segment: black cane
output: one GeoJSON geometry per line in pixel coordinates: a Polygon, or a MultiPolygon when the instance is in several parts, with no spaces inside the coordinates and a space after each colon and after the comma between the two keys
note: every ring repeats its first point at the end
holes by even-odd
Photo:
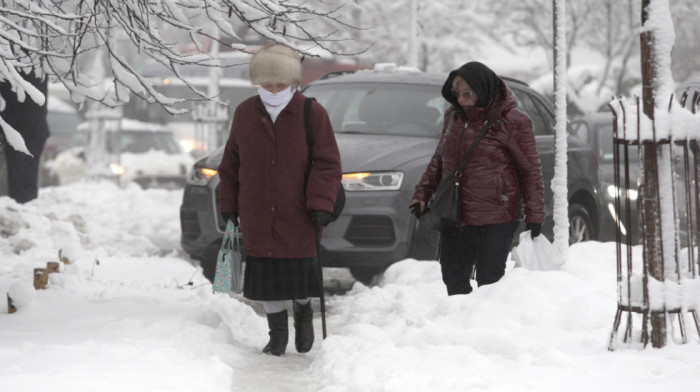
{"type": "Polygon", "coordinates": [[[317,259],[319,270],[319,276],[320,298],[320,307],[322,323],[322,333],[324,341],[327,336],[326,326],[325,311],[324,285],[323,278],[323,271],[320,256],[320,248],[321,250],[320,241],[320,228],[316,228],[316,241],[317,255],[317,259]]]}

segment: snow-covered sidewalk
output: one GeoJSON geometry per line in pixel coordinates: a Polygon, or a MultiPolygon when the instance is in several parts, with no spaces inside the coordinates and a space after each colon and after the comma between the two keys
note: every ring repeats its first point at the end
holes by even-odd
{"type": "Polygon", "coordinates": [[[560,272],[535,272],[511,268],[500,283],[475,290],[470,296],[447,297],[441,281],[438,263],[406,260],[392,266],[375,287],[356,284],[347,294],[327,296],[329,339],[320,340],[320,320],[316,320],[317,343],[309,354],[296,354],[291,338],[287,354],[279,359],[259,353],[267,338],[267,325],[259,309],[241,298],[215,294],[188,257],[180,250],[178,212],[182,191],[123,189],[104,182],[43,189],[39,199],[22,206],[0,197],[0,351],[0,392],[29,391],[288,391],[292,392],[409,391],[688,391],[697,389],[700,366],[700,343],[693,323],[688,323],[690,344],[682,345],[672,342],[663,350],[643,349],[636,343],[612,353],[606,350],[615,311],[615,245],[592,242],[573,246],[568,264],[560,272]],[[32,290],[32,270],[57,259],[58,248],[74,261],[52,276],[48,290],[32,290]],[[18,292],[18,313],[8,315],[3,295],[9,291],[18,292]]]}

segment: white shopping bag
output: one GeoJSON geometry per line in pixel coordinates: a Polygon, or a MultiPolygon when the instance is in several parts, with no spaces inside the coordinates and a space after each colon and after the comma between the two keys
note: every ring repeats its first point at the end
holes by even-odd
{"type": "Polygon", "coordinates": [[[535,271],[546,271],[559,270],[563,264],[564,260],[557,248],[542,234],[533,239],[531,236],[531,231],[527,230],[520,233],[518,246],[512,250],[512,257],[515,262],[515,266],[524,268],[535,271]]]}

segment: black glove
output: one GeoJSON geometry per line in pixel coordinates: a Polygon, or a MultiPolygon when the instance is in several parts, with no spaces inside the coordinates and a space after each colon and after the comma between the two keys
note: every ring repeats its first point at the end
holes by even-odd
{"type": "Polygon", "coordinates": [[[326,226],[330,223],[331,217],[330,213],[325,211],[311,210],[310,215],[311,219],[314,225],[318,230],[326,226]]]}
{"type": "Polygon", "coordinates": [[[539,236],[541,234],[542,224],[538,223],[526,223],[526,225],[525,229],[531,231],[531,238],[535,238],[539,236]]]}
{"type": "Polygon", "coordinates": [[[240,223],[239,222],[239,218],[238,213],[232,212],[234,213],[221,213],[222,219],[223,217],[224,222],[228,223],[229,220],[233,220],[232,221],[235,227],[238,227],[240,223]]]}
{"type": "Polygon", "coordinates": [[[423,214],[423,213],[421,210],[421,202],[419,201],[417,202],[415,202],[410,205],[409,204],[409,209],[411,209],[411,213],[414,215],[419,219],[423,214]]]}

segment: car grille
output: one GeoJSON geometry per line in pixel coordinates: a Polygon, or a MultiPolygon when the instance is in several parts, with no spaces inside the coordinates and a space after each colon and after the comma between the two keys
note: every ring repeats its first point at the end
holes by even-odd
{"type": "Polygon", "coordinates": [[[384,216],[380,216],[363,215],[359,216],[353,216],[345,234],[344,238],[355,246],[366,246],[370,247],[391,246],[395,240],[395,235],[394,228],[391,218],[384,216]]]}
{"type": "Polygon", "coordinates": [[[182,234],[183,238],[190,240],[195,240],[201,234],[201,229],[198,220],[197,213],[193,211],[181,211],[180,216],[182,234]]]}
{"type": "Polygon", "coordinates": [[[183,205],[188,206],[194,210],[201,208],[209,208],[210,202],[209,192],[207,188],[201,187],[186,186],[184,190],[183,201],[183,205]]]}

